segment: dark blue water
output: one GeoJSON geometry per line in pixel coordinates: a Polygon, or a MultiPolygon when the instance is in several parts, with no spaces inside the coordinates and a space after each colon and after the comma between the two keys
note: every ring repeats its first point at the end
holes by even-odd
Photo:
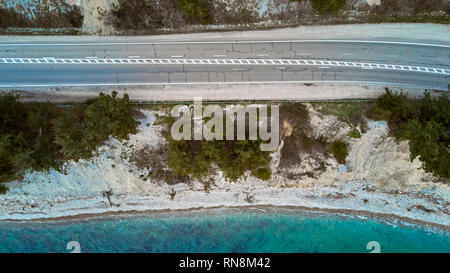
{"type": "Polygon", "coordinates": [[[369,241],[378,241],[382,252],[441,252],[450,253],[450,233],[411,225],[388,224],[379,220],[354,218],[322,213],[295,213],[279,211],[269,213],[242,211],[211,211],[202,213],[187,213],[144,215],[121,217],[117,216],[100,219],[78,220],[34,223],[0,222],[0,252],[70,252],[66,248],[68,241],[78,241],[82,252],[249,252],[274,252],[278,253],[291,252],[369,252],[366,247],[369,241]]]}

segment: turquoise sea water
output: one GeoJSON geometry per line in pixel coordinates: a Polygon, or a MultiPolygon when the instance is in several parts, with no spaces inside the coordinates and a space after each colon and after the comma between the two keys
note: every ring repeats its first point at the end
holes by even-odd
{"type": "Polygon", "coordinates": [[[380,244],[381,252],[443,252],[450,253],[450,238],[448,232],[433,230],[414,225],[390,224],[379,220],[340,216],[326,213],[303,213],[283,211],[272,211],[270,212],[214,210],[205,212],[190,212],[128,216],[111,216],[106,218],[70,220],[55,222],[0,222],[0,252],[71,252],[65,248],[70,241],[78,241],[82,252],[250,252],[274,252],[278,253],[291,252],[371,252],[366,248],[369,241],[376,241],[380,244]]]}

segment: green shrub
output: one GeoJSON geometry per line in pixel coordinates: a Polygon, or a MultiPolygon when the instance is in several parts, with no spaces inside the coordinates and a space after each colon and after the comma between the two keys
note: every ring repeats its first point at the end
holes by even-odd
{"type": "Polygon", "coordinates": [[[128,95],[124,94],[123,98],[117,98],[117,92],[113,91],[111,95],[105,95],[104,93],[100,93],[99,97],[85,109],[85,122],[87,130],[86,135],[89,141],[101,142],[107,139],[110,134],[119,139],[127,139],[128,134],[137,132],[136,126],[139,124],[133,118],[131,106],[128,95]]]}
{"type": "Polygon", "coordinates": [[[338,117],[342,121],[347,123],[351,126],[359,126],[357,125],[363,126],[365,122],[365,117],[368,111],[372,107],[372,103],[358,102],[341,102],[339,103],[318,103],[317,105],[322,107],[316,109],[320,112],[329,115],[333,115],[338,117]]]}
{"type": "Polygon", "coordinates": [[[29,21],[26,17],[26,16],[21,14],[17,12],[12,8],[0,8],[0,28],[15,27],[28,27],[29,25],[29,21]]]}
{"type": "MultiPolygon", "coordinates": [[[[259,169],[268,167],[270,162],[270,152],[261,151],[260,146],[263,140],[245,140],[239,141],[237,140],[227,141],[185,140],[176,141],[171,137],[170,132],[166,132],[166,138],[169,143],[169,148],[167,164],[173,171],[175,176],[180,177],[193,177],[201,180],[206,176],[210,174],[213,166],[214,165],[223,171],[224,176],[231,181],[235,181],[247,171],[255,172],[259,169]]],[[[161,119],[161,122],[165,122],[169,128],[175,120],[173,119],[161,119]]],[[[265,171],[258,171],[265,179],[268,175],[263,173],[265,171]]],[[[224,136],[227,134],[224,129],[224,136]]]]}
{"type": "Polygon", "coordinates": [[[201,179],[211,173],[212,164],[216,164],[223,172],[225,177],[232,181],[236,181],[240,177],[248,170],[252,172],[269,165],[270,161],[270,153],[261,151],[260,148],[261,141],[250,141],[246,140],[240,141],[187,141],[183,140],[179,141],[175,141],[168,134],[169,147],[168,166],[173,170],[175,175],[179,177],[187,177],[191,176],[195,178],[201,179]]]}
{"type": "Polygon", "coordinates": [[[14,179],[14,175],[17,171],[30,168],[40,170],[57,167],[57,161],[59,157],[57,153],[58,147],[53,142],[53,137],[52,128],[50,121],[56,112],[56,108],[48,103],[39,103],[26,105],[19,102],[18,97],[10,94],[0,96],[0,181],[5,181],[14,179]]]}
{"type": "Polygon", "coordinates": [[[411,160],[414,160],[417,156],[423,163],[424,161],[423,167],[425,171],[433,173],[438,176],[449,178],[450,176],[450,158],[448,150],[449,139],[448,136],[448,127],[446,128],[441,124],[438,123],[433,120],[424,122],[420,122],[417,118],[408,123],[403,132],[403,137],[409,141],[411,156],[411,160]]]}
{"type": "Polygon", "coordinates": [[[119,30],[142,30],[157,29],[163,27],[164,25],[162,21],[164,19],[158,11],[154,4],[147,1],[141,0],[119,0],[118,5],[112,12],[111,16],[111,20],[114,27],[119,30]]]}
{"type": "Polygon", "coordinates": [[[184,16],[190,21],[196,23],[207,24],[211,22],[209,15],[210,4],[209,0],[177,0],[177,4],[184,16]]]}
{"type": "Polygon", "coordinates": [[[390,130],[394,135],[399,136],[401,129],[400,127],[406,123],[409,120],[415,116],[417,109],[411,100],[409,100],[405,94],[399,93],[395,93],[386,88],[386,90],[384,94],[377,98],[376,105],[372,113],[372,117],[379,120],[385,120],[389,122],[389,126],[390,130]]]}
{"type": "MultiPolygon", "coordinates": [[[[344,8],[346,4],[346,0],[311,0],[311,3],[314,10],[321,14],[337,13],[339,11],[344,8]]],[[[296,1],[301,2],[305,0],[290,0],[292,1],[296,1]]]]}
{"type": "Polygon", "coordinates": [[[270,169],[270,168],[265,167],[267,168],[260,168],[253,171],[252,172],[253,175],[263,180],[269,180],[271,177],[272,173],[270,169]]]}
{"type": "Polygon", "coordinates": [[[262,142],[260,139],[255,141],[248,140],[236,141],[227,141],[225,148],[223,153],[219,154],[220,158],[218,165],[223,169],[225,176],[233,180],[237,180],[241,176],[248,170],[253,171],[259,168],[268,166],[270,162],[270,152],[261,151],[260,146],[262,142]]]}
{"type": "Polygon", "coordinates": [[[206,24],[211,23],[210,16],[210,0],[166,0],[162,1],[146,0],[119,0],[117,5],[114,5],[112,10],[106,17],[108,23],[113,25],[115,29],[127,32],[148,33],[154,33],[163,28],[169,28],[173,29],[181,27],[187,23],[197,23],[206,24]]]}
{"type": "Polygon", "coordinates": [[[6,193],[8,190],[9,189],[5,186],[1,184],[0,185],[0,195],[5,194],[6,194],[6,193]]]}
{"type": "Polygon", "coordinates": [[[349,134],[350,137],[355,138],[361,138],[361,133],[355,128],[353,128],[353,129],[349,134]]]}
{"type": "Polygon", "coordinates": [[[13,8],[4,8],[0,7],[0,28],[8,28],[12,27],[21,28],[81,28],[83,21],[83,16],[78,5],[69,5],[65,4],[64,7],[59,7],[56,9],[50,10],[45,6],[39,6],[33,10],[33,16],[28,16],[24,12],[20,12],[13,8]]]}
{"type": "Polygon", "coordinates": [[[440,0],[408,0],[404,1],[394,0],[382,0],[380,5],[376,5],[372,10],[373,13],[385,16],[399,16],[404,15],[406,11],[414,16],[425,14],[430,14],[437,11],[445,11],[445,9],[449,7],[446,1],[440,0]]]}
{"type": "Polygon", "coordinates": [[[340,141],[335,141],[331,143],[330,148],[331,152],[339,163],[341,164],[345,164],[346,159],[348,155],[348,144],[344,142],[340,141]]]}
{"type": "Polygon", "coordinates": [[[111,96],[100,93],[99,97],[84,109],[80,108],[74,108],[70,109],[55,119],[53,122],[55,130],[55,141],[60,147],[65,159],[72,159],[76,161],[80,159],[86,159],[91,157],[94,150],[108,139],[110,134],[120,140],[127,139],[128,134],[136,132],[137,121],[134,120],[131,110],[131,105],[127,94],[122,98],[117,98],[117,92],[113,91],[111,96]]]}

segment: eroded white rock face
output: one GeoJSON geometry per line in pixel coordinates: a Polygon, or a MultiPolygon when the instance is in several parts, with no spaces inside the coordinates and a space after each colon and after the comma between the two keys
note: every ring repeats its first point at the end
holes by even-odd
{"type": "Polygon", "coordinates": [[[422,164],[417,157],[411,162],[408,141],[397,143],[394,138],[389,136],[389,129],[386,121],[374,121],[368,120],[368,126],[369,130],[358,139],[350,138],[347,134],[352,130],[349,125],[341,121],[336,116],[321,114],[310,105],[306,105],[309,112],[313,137],[324,136],[330,141],[338,139],[344,139],[349,142],[349,153],[345,166],[340,166],[334,158],[326,158],[318,154],[301,154],[301,159],[298,164],[288,170],[291,174],[314,173],[316,177],[303,176],[293,180],[283,176],[276,176],[274,182],[277,186],[300,187],[310,187],[324,185],[330,185],[359,180],[368,181],[379,189],[388,191],[403,190],[415,190],[433,187],[440,187],[446,190],[450,189],[448,185],[438,182],[433,176],[422,169],[422,164]],[[314,171],[318,166],[318,162],[325,159],[326,170],[320,174],[314,171]]]}
{"type": "Polygon", "coordinates": [[[386,122],[379,122],[369,121],[368,124],[370,130],[359,139],[355,139],[351,140],[349,155],[347,159],[348,166],[350,170],[350,176],[354,179],[367,179],[381,187],[392,188],[405,188],[424,187],[434,183],[432,175],[426,173],[421,167],[421,162],[417,158],[411,162],[410,157],[409,146],[407,141],[396,143],[394,138],[388,136],[388,128],[386,122]]]}
{"type": "Polygon", "coordinates": [[[307,108],[309,112],[310,117],[310,121],[312,129],[312,136],[316,138],[322,137],[326,137],[330,142],[335,140],[344,138],[352,129],[348,124],[339,120],[338,117],[330,115],[325,115],[320,113],[313,108],[311,104],[306,104],[307,108]]]}

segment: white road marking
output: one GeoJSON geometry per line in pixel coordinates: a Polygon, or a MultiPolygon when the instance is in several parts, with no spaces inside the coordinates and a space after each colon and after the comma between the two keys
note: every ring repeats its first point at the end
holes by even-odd
{"type": "Polygon", "coordinates": [[[428,73],[444,75],[450,75],[450,69],[403,65],[365,63],[341,61],[300,59],[129,59],[92,59],[88,58],[84,59],[40,58],[0,58],[0,64],[48,64],[48,63],[65,65],[70,64],[92,64],[115,65],[125,64],[136,65],[220,65],[283,65],[294,66],[345,67],[365,69],[373,69],[428,73]]]}
{"type": "Polygon", "coordinates": [[[107,46],[112,45],[110,46],[133,45],[160,45],[183,44],[234,44],[257,43],[358,43],[381,44],[409,45],[418,46],[439,47],[446,48],[450,48],[450,45],[438,44],[409,42],[391,41],[363,40],[348,40],[330,39],[326,40],[314,39],[307,40],[245,40],[223,41],[183,41],[149,42],[95,42],[73,43],[4,43],[0,43],[0,46],[107,46]]]}

